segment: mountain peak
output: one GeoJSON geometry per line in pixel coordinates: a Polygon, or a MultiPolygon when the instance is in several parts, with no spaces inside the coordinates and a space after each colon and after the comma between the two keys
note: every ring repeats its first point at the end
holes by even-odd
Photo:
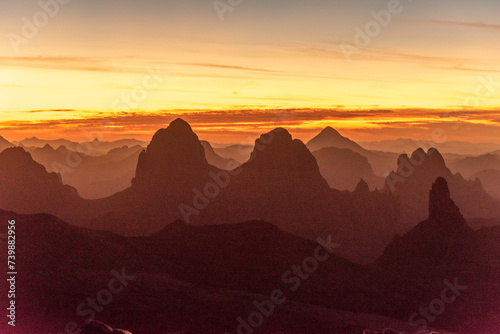
{"type": "Polygon", "coordinates": [[[292,185],[302,184],[314,185],[320,188],[330,190],[328,185],[321,175],[316,160],[304,143],[297,139],[293,139],[291,135],[287,130],[280,128],[276,128],[270,132],[262,135],[256,141],[250,160],[242,166],[248,176],[252,179],[251,183],[264,183],[270,186],[273,185],[276,189],[280,188],[275,184],[292,185]]]}
{"type": "Polygon", "coordinates": [[[187,122],[181,118],[178,118],[176,119],[170,123],[170,127],[177,127],[181,128],[190,129],[191,131],[191,127],[188,122],[187,122]]]}
{"type": "Polygon", "coordinates": [[[8,159],[12,159],[12,161],[27,162],[32,161],[31,154],[29,153],[24,149],[20,147],[12,147],[6,149],[2,152],[1,153],[3,157],[8,157],[8,159]]]}
{"type": "Polygon", "coordinates": [[[354,191],[355,193],[362,194],[368,194],[369,192],[369,186],[367,182],[363,179],[361,178],[356,187],[354,191]]]}
{"type": "Polygon", "coordinates": [[[324,128],[321,132],[307,143],[307,147],[313,152],[319,150],[323,148],[331,147],[335,147],[343,149],[350,149],[357,153],[365,151],[362,147],[353,141],[348,138],[343,136],[336,130],[329,126],[324,128]]]}
{"type": "Polygon", "coordinates": [[[328,135],[332,136],[333,135],[343,137],[339,132],[330,126],[326,126],[320,133],[320,135],[328,135]]]}
{"type": "Polygon", "coordinates": [[[429,160],[433,162],[433,165],[442,167],[446,167],[446,164],[444,159],[440,152],[435,148],[430,148],[427,153],[427,156],[429,160]]]}
{"type": "Polygon", "coordinates": [[[450,220],[463,220],[463,216],[461,214],[459,209],[451,198],[447,182],[443,177],[438,177],[433,184],[429,194],[429,220],[441,220],[445,219],[450,220]]]}
{"type": "Polygon", "coordinates": [[[201,175],[206,175],[209,167],[208,163],[205,156],[205,151],[198,137],[193,131],[188,123],[179,118],[171,122],[167,128],[161,129],[156,132],[146,150],[140,154],[136,172],[136,176],[133,181],[133,185],[148,185],[155,184],[157,188],[159,184],[165,186],[165,182],[171,184],[186,181],[201,175]]]}
{"type": "Polygon", "coordinates": [[[450,263],[450,257],[454,260],[459,258],[462,260],[464,256],[461,250],[463,245],[474,238],[474,231],[468,226],[459,209],[451,198],[450,193],[446,179],[442,177],[438,177],[432,185],[429,195],[429,218],[419,223],[411,230],[403,236],[394,239],[386,248],[381,258],[381,262],[386,264],[410,266],[417,268],[422,266],[433,265],[440,262],[447,265],[455,263],[450,263]]]}

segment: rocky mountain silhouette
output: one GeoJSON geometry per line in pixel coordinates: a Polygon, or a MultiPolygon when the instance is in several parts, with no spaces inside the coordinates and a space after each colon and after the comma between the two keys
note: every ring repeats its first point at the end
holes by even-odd
{"type": "Polygon", "coordinates": [[[375,173],[377,176],[386,175],[391,169],[392,162],[398,156],[393,153],[391,153],[376,151],[370,151],[360,146],[360,145],[346,137],[342,136],[338,131],[330,127],[326,127],[316,136],[307,143],[307,147],[313,152],[326,148],[335,147],[341,149],[348,149],[367,158],[375,173]]]}
{"type": "Polygon", "coordinates": [[[192,130],[188,123],[181,119],[177,119],[172,122],[168,128],[160,130],[156,132],[146,150],[140,153],[136,171],[136,175],[132,182],[132,188],[141,191],[154,191],[159,190],[163,192],[181,187],[188,187],[193,184],[193,180],[204,179],[211,169],[206,159],[204,149],[197,136],[192,130]]]}
{"type": "Polygon", "coordinates": [[[362,152],[366,150],[360,146],[360,145],[346,137],[342,136],[339,132],[331,127],[326,127],[316,136],[309,141],[306,145],[312,152],[317,151],[321,149],[330,147],[334,147],[342,149],[349,149],[355,152],[362,152]]]}
{"type": "Polygon", "coordinates": [[[209,205],[194,218],[195,222],[216,224],[218,220],[233,222],[256,219],[275,222],[280,227],[287,231],[294,231],[300,235],[299,229],[304,228],[310,229],[313,223],[319,226],[324,219],[328,205],[332,200],[330,187],[320,173],[315,158],[301,141],[293,139],[291,135],[284,129],[278,128],[266,134],[257,139],[250,160],[239,167],[234,174],[230,176],[227,183],[218,196],[211,200],[209,205]],[[311,210],[316,213],[311,216],[311,210]]]}
{"type": "Polygon", "coordinates": [[[44,212],[51,212],[57,214],[63,211],[65,205],[76,203],[80,198],[75,188],[63,184],[62,179],[60,174],[47,172],[44,166],[40,165],[32,159],[31,155],[22,148],[18,147],[4,149],[0,154],[0,208],[23,213],[44,212]]]}
{"type": "Polygon", "coordinates": [[[227,182],[220,187],[220,193],[212,199],[207,196],[206,205],[188,218],[195,224],[213,224],[251,220],[263,220],[272,222],[285,231],[304,237],[313,239],[320,235],[330,233],[336,236],[342,245],[339,253],[351,260],[365,263],[373,260],[380,255],[392,235],[400,230],[396,200],[392,195],[373,192],[359,194],[332,190],[322,176],[315,158],[301,141],[292,138],[288,131],[278,128],[257,139],[250,160],[239,167],[233,175],[228,175],[227,182]]]}
{"type": "Polygon", "coordinates": [[[426,200],[428,190],[432,185],[436,178],[443,177],[447,181],[452,195],[466,218],[475,218],[477,217],[488,218],[498,217],[500,214],[498,210],[498,202],[493,199],[484,189],[479,181],[470,181],[466,180],[459,174],[454,174],[448,169],[442,156],[436,149],[430,148],[427,153],[422,149],[415,150],[411,156],[404,154],[399,157],[397,170],[388,175],[386,182],[386,190],[392,192],[401,199],[402,216],[407,226],[412,227],[419,221],[424,220],[427,215],[427,204],[426,200]]]}
{"type": "Polygon", "coordinates": [[[1,152],[7,148],[14,147],[15,145],[7,140],[0,136],[0,152],[1,152]]]}
{"type": "Polygon", "coordinates": [[[450,192],[446,179],[439,176],[433,184],[429,193],[428,218],[420,223],[403,236],[397,236],[386,248],[378,263],[386,271],[394,272],[397,278],[394,282],[394,291],[404,291],[412,295],[420,295],[424,299],[432,300],[438,297],[444,286],[459,286],[464,295],[456,291],[461,300],[451,307],[457,318],[466,317],[473,320],[458,323],[447,319],[431,318],[434,324],[448,329],[466,333],[494,333],[499,323],[498,311],[500,304],[496,297],[500,290],[498,264],[493,258],[498,256],[498,244],[492,241],[498,234],[498,228],[484,228],[477,232],[468,226],[458,207],[450,196],[450,192]]]}
{"type": "MultiPolygon", "coordinates": [[[[470,242],[475,236],[475,232],[467,224],[458,207],[450,197],[450,193],[446,179],[439,176],[433,184],[429,194],[428,205],[428,219],[422,222],[415,227],[404,236],[396,239],[387,247],[381,259],[384,262],[396,263],[402,265],[416,265],[421,262],[426,264],[433,263],[438,263],[441,267],[441,262],[454,264],[453,257],[458,256],[457,252],[459,248],[470,242]]],[[[463,259],[464,253],[459,257],[463,259]]]]}
{"type": "Polygon", "coordinates": [[[385,181],[384,178],[376,176],[366,157],[355,152],[349,149],[341,149],[334,147],[329,147],[313,152],[319,167],[321,175],[326,179],[330,186],[335,189],[353,191],[361,178],[366,181],[372,190],[376,188],[383,189],[385,181]]]}
{"type": "Polygon", "coordinates": [[[498,149],[500,145],[492,143],[474,143],[462,141],[452,141],[436,142],[432,140],[427,140],[403,138],[393,140],[373,141],[375,142],[363,141],[358,143],[368,150],[391,152],[400,154],[405,153],[411,153],[420,147],[429,148],[433,147],[440,151],[443,155],[450,154],[462,155],[463,156],[469,155],[473,156],[486,154],[498,149]]]}
{"type": "MultiPolygon", "coordinates": [[[[209,164],[202,145],[188,123],[177,119],[168,128],[158,131],[146,150],[140,154],[132,186],[108,197],[94,200],[83,200],[77,195],[66,197],[63,205],[51,203],[37,206],[18,197],[15,204],[5,208],[26,213],[46,212],[54,214],[75,225],[101,230],[107,230],[126,235],[148,235],[159,231],[170,221],[181,219],[198,225],[240,222],[250,220],[266,220],[293,234],[312,239],[323,234],[334,233],[342,245],[338,252],[351,260],[364,263],[372,261],[382,252],[384,246],[394,233],[401,232],[398,220],[398,209],[394,196],[378,192],[358,193],[341,192],[332,189],[321,175],[314,157],[301,141],[293,139],[286,130],[277,129],[257,139],[251,160],[233,171],[223,171],[209,164]]],[[[82,160],[95,161],[103,158],[85,156],[82,160]]],[[[15,173],[22,174],[25,166],[19,165],[15,173]]],[[[89,164],[83,171],[93,171],[89,164]]]]}

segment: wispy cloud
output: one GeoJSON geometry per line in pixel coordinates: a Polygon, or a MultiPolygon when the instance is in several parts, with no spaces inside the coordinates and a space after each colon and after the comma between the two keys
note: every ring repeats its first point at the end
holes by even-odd
{"type": "Polygon", "coordinates": [[[25,67],[43,69],[74,70],[101,72],[135,73],[144,73],[144,68],[139,67],[135,68],[131,66],[127,67],[113,65],[109,65],[110,62],[117,63],[118,60],[128,59],[131,57],[118,57],[113,59],[96,57],[49,57],[45,56],[27,57],[0,57],[0,67],[25,67]]]}
{"type": "Polygon", "coordinates": [[[455,21],[437,20],[421,20],[421,22],[423,22],[435,24],[448,25],[453,26],[470,27],[488,29],[500,29],[500,25],[496,24],[490,24],[479,22],[459,22],[455,21]]]}
{"type": "Polygon", "coordinates": [[[236,70],[249,71],[255,72],[276,73],[290,73],[288,72],[278,71],[266,69],[256,68],[246,67],[242,66],[230,65],[212,64],[208,63],[176,63],[179,65],[186,65],[191,66],[206,67],[224,69],[236,70]]]}

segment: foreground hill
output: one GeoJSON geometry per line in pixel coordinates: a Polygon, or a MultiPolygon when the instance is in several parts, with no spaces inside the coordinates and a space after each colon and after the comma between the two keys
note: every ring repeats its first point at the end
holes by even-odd
{"type": "MultiPolygon", "coordinates": [[[[21,215],[0,210],[0,228],[5,231],[9,220],[15,220],[17,240],[18,277],[16,302],[19,306],[18,329],[27,332],[62,332],[69,321],[78,325],[93,316],[118,328],[126,328],[134,333],[169,333],[185,331],[196,333],[235,333],[243,320],[248,324],[251,312],[268,312],[259,328],[262,333],[282,332],[289,333],[360,333],[367,328],[377,330],[385,328],[414,333],[422,327],[408,322],[408,318],[420,306],[428,304],[432,295],[440,296],[443,278],[475,271],[478,280],[465,282],[471,287],[429,327],[444,327],[463,333],[495,333],[498,328],[495,318],[496,305],[483,296],[495,296],[496,286],[490,284],[482,269],[486,261],[469,256],[465,259],[459,258],[452,263],[445,258],[436,263],[433,256],[424,257],[425,267],[412,267],[412,260],[406,265],[393,260],[400,246],[389,246],[382,262],[372,269],[349,262],[335,255],[336,245],[323,235],[319,243],[290,235],[268,223],[259,221],[211,226],[191,226],[179,221],[170,224],[150,237],[124,237],[112,233],[89,230],[72,226],[51,215],[21,215]],[[287,299],[272,306],[265,301],[276,295],[276,290],[282,291],[277,295],[287,299]],[[89,296],[95,300],[100,311],[95,311],[87,304],[89,296]],[[464,262],[471,267],[462,271],[464,262]]],[[[475,235],[459,220],[436,234],[446,246],[463,236],[471,238],[475,235]],[[450,227],[455,224],[465,232],[454,232],[450,227]]],[[[435,199],[433,222],[444,222],[457,213],[454,209],[446,209],[446,202],[441,195],[435,199]]],[[[416,259],[422,254],[432,254],[433,239],[423,239],[419,249],[410,259],[416,259]]],[[[482,230],[478,240],[485,245],[494,244],[495,234],[490,231],[482,230]]],[[[498,247],[490,247],[491,259],[498,259],[498,247]]],[[[3,242],[0,251],[7,251],[3,242]]],[[[7,293],[3,284],[0,293],[7,293]]]]}
{"type": "MultiPolygon", "coordinates": [[[[247,321],[249,314],[259,310],[254,303],[264,303],[277,288],[285,300],[273,306],[272,316],[265,320],[260,328],[262,332],[283,331],[290,333],[301,333],[304,329],[318,333],[359,333],[365,328],[391,328],[410,329],[404,322],[372,313],[376,308],[387,314],[398,299],[367,288],[366,282],[370,276],[368,270],[331,254],[331,249],[314,242],[288,235],[270,224],[257,221],[231,225],[196,227],[180,222],[173,223],[151,237],[131,238],[74,227],[50,215],[21,215],[0,211],[0,227],[5,231],[8,220],[16,220],[16,235],[21,236],[17,243],[18,271],[23,274],[18,276],[16,302],[23,311],[18,313],[17,330],[28,332],[62,332],[69,321],[79,325],[93,315],[114,326],[145,334],[185,331],[204,333],[236,332],[239,317],[247,321]],[[302,279],[292,272],[295,265],[310,267],[314,262],[309,261],[315,261],[317,269],[301,272],[302,279]],[[93,311],[86,303],[88,296],[95,296],[99,311],[93,311]],[[105,304],[98,302],[110,298],[105,304]]],[[[1,306],[6,306],[4,297],[1,306]]]]}
{"type": "Polygon", "coordinates": [[[455,320],[443,319],[439,310],[433,311],[433,315],[425,319],[417,314],[413,318],[415,322],[435,325],[468,333],[497,333],[500,329],[500,304],[498,297],[500,290],[500,273],[498,265],[499,248],[498,244],[499,228],[484,228],[476,232],[468,226],[458,207],[451,198],[447,182],[444,178],[439,177],[432,186],[429,196],[428,217],[403,236],[397,236],[387,247],[378,263],[384,270],[393,272],[403,280],[394,284],[395,291],[400,289],[412,295],[420,295],[430,301],[431,311],[439,303],[441,308],[446,308],[446,312],[454,312],[455,320]],[[442,288],[447,286],[449,292],[454,292],[455,296],[450,300],[442,288]],[[441,291],[441,300],[436,299],[441,291]]]}

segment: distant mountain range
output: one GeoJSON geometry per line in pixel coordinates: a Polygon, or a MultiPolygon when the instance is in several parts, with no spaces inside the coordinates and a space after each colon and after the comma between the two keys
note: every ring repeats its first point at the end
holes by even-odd
{"type": "Polygon", "coordinates": [[[0,136],[0,152],[6,149],[7,148],[14,147],[15,145],[7,140],[0,136]]]}
{"type": "Polygon", "coordinates": [[[373,142],[360,141],[359,144],[365,148],[371,150],[376,150],[397,153],[410,153],[420,147],[427,148],[433,147],[439,150],[443,154],[450,153],[475,156],[490,153],[494,151],[500,152],[500,144],[490,143],[474,143],[459,141],[448,141],[440,143],[429,140],[397,139],[395,140],[388,140],[373,142]]]}
{"type": "Polygon", "coordinates": [[[490,154],[492,153],[474,157],[467,157],[450,164],[450,169],[455,172],[459,172],[463,177],[468,178],[477,173],[483,170],[493,169],[496,170],[500,170],[500,155],[490,154]]]}
{"type": "Polygon", "coordinates": [[[146,142],[134,139],[124,139],[108,142],[110,141],[99,141],[97,138],[92,141],[80,142],[75,142],[65,139],[47,140],[34,137],[30,138],[27,138],[18,142],[14,142],[15,145],[27,148],[33,147],[34,148],[41,148],[48,145],[55,149],[63,146],[73,151],[86,154],[87,155],[100,155],[107,154],[110,150],[126,146],[130,147],[137,146],[146,146],[146,142]]]}
{"type": "Polygon", "coordinates": [[[50,145],[46,144],[43,148],[30,148],[26,149],[32,156],[34,160],[46,167],[49,172],[57,172],[61,174],[63,182],[76,188],[81,196],[85,198],[92,199],[103,198],[114,194],[131,186],[131,180],[134,176],[139,154],[144,148],[140,146],[127,147],[129,146],[112,149],[104,155],[94,156],[76,152],[71,150],[64,146],[54,149],[50,145]]]}
{"type": "MultiPolygon", "coordinates": [[[[367,151],[329,127],[309,143],[314,148],[330,145],[313,153],[299,140],[295,139],[284,129],[276,129],[258,138],[248,160],[239,166],[239,161],[221,157],[218,150],[211,150],[209,144],[202,142],[185,121],[177,119],[168,127],[157,132],[145,150],[138,147],[119,147],[98,158],[79,154],[81,167],[74,167],[73,174],[52,174],[34,161],[33,157],[47,165],[69,158],[64,149],[74,158],[71,150],[63,147],[53,150],[49,145],[38,149],[28,149],[32,154],[26,153],[22,148],[8,149],[0,153],[0,162],[7,166],[0,175],[0,208],[21,213],[33,213],[44,212],[53,214],[75,225],[110,231],[129,236],[143,236],[158,232],[169,222],[180,219],[196,225],[237,223],[242,221],[262,220],[271,222],[286,232],[314,240],[316,236],[328,233],[335,234],[342,246],[337,252],[350,260],[365,263],[375,260],[395,233],[406,232],[425,218],[427,190],[437,177],[444,177],[449,183],[452,194],[462,209],[466,218],[499,218],[499,202],[486,193],[480,182],[467,181],[460,176],[452,174],[437,150],[430,150],[434,155],[418,149],[411,158],[405,155],[393,160],[391,170],[399,160],[399,168],[389,175],[383,188],[382,180],[371,168],[370,161],[383,161],[396,155],[367,151]],[[63,184],[64,179],[89,191],[100,188],[104,199],[84,200],[74,188],[63,184]],[[414,159],[417,166],[409,175],[405,169],[412,165],[414,159]],[[347,146],[360,152],[331,145],[347,146]],[[86,179],[95,180],[89,184],[82,184],[86,179]],[[380,191],[369,191],[378,187],[380,191]]],[[[239,148],[232,147],[232,151],[241,152],[239,148]]]]}
{"type": "Polygon", "coordinates": [[[498,200],[500,200],[500,170],[496,169],[488,169],[486,170],[482,170],[478,172],[470,177],[471,180],[479,179],[481,183],[487,192],[492,196],[498,200]]]}

